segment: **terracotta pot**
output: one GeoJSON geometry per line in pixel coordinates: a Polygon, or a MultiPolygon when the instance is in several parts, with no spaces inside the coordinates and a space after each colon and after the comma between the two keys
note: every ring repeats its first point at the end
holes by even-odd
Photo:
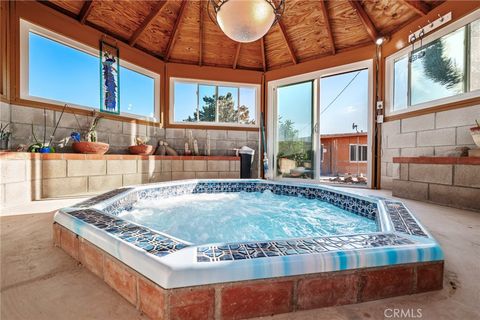
{"type": "Polygon", "coordinates": [[[135,145],[131,146],[128,148],[130,153],[132,154],[141,155],[150,155],[153,151],[153,146],[144,144],[145,145],[135,145]]]}
{"type": "Polygon", "coordinates": [[[472,127],[474,128],[470,128],[470,132],[473,139],[476,145],[480,148],[480,127],[472,127]]]}
{"type": "Polygon", "coordinates": [[[74,142],[72,145],[73,150],[78,153],[91,154],[104,154],[108,151],[109,147],[109,144],[98,142],[92,142],[83,141],[79,142],[74,142]]]}

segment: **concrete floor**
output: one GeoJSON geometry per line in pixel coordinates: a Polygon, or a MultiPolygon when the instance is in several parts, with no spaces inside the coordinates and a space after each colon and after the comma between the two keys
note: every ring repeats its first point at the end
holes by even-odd
{"type": "MultiPolygon", "coordinates": [[[[39,212],[33,207],[12,211],[16,215],[9,215],[5,210],[0,218],[1,260],[1,319],[9,320],[18,319],[50,320],[57,319],[146,319],[138,311],[98,278],[79,265],[63,251],[53,247],[51,233],[52,213],[18,214],[28,212],[39,212]]],[[[388,299],[353,305],[327,308],[274,316],[261,319],[283,320],[292,319],[312,320],[323,319],[459,319],[480,319],[480,213],[443,207],[414,201],[404,200],[406,204],[439,241],[446,254],[444,289],[440,291],[388,299]],[[410,312],[409,316],[393,317],[394,309],[401,309],[405,312],[410,312]]],[[[355,189],[349,191],[389,196],[389,192],[355,189]]],[[[51,202],[48,207],[55,208],[55,202],[51,202]]],[[[57,202],[63,206],[66,202],[57,202]]]]}

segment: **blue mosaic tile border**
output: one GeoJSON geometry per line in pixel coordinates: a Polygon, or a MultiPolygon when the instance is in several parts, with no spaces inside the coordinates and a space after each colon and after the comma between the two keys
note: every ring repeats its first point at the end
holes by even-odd
{"type": "Polygon", "coordinates": [[[153,255],[161,257],[185,248],[187,245],[181,242],[163,235],[155,232],[147,228],[133,224],[121,219],[106,215],[96,210],[90,209],[86,209],[68,212],[68,214],[74,217],[92,225],[114,236],[130,243],[144,250],[153,255]]]}
{"type": "Polygon", "coordinates": [[[132,188],[118,188],[120,189],[115,189],[110,191],[91,198],[77,204],[73,207],[80,208],[85,208],[93,206],[99,203],[109,199],[122,193],[124,193],[128,191],[134,189],[132,188]]]}
{"type": "MultiPolygon", "coordinates": [[[[295,196],[304,197],[310,199],[315,199],[327,202],[340,208],[375,221],[378,211],[376,202],[372,202],[332,191],[323,189],[304,186],[284,185],[280,184],[257,182],[224,182],[216,181],[214,182],[198,182],[185,184],[173,185],[144,189],[138,191],[138,199],[152,199],[169,197],[195,193],[211,193],[234,192],[263,192],[268,189],[273,193],[278,195],[295,196]]],[[[104,210],[111,214],[117,214],[121,206],[105,208],[104,210]]],[[[128,210],[127,206],[124,210],[128,210]]]]}
{"type": "Polygon", "coordinates": [[[417,236],[428,237],[428,236],[403,204],[404,203],[393,201],[384,201],[387,212],[389,215],[393,224],[395,231],[403,233],[417,236]]]}
{"type": "Polygon", "coordinates": [[[101,210],[111,215],[115,215],[115,216],[124,211],[130,211],[133,207],[133,206],[138,199],[138,191],[134,191],[129,193],[117,200],[113,202],[101,210]]]}
{"type": "Polygon", "coordinates": [[[276,256],[285,256],[289,255],[318,253],[330,251],[334,251],[360,249],[390,246],[408,245],[414,243],[413,241],[395,234],[363,234],[361,235],[335,236],[303,239],[249,243],[244,243],[228,244],[220,246],[205,246],[197,248],[197,262],[205,262],[226,261],[252,259],[276,256]]]}

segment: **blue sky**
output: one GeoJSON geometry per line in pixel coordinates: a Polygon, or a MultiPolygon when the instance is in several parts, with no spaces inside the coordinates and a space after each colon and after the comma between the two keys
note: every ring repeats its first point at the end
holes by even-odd
{"type": "MultiPolygon", "coordinates": [[[[98,57],[85,53],[43,37],[34,33],[30,33],[29,38],[29,95],[95,108],[99,108],[100,98],[100,78],[98,57]]],[[[154,79],[125,68],[120,67],[120,111],[147,116],[153,116],[154,96],[154,79]]]]}
{"type": "MultiPolygon", "coordinates": [[[[352,123],[358,124],[358,131],[367,131],[368,108],[368,70],[364,70],[351,72],[333,76],[322,78],[320,82],[320,108],[321,112],[320,125],[320,134],[346,133],[356,132],[352,128],[352,123]],[[327,108],[327,107],[355,76],[355,78],[340,96],[327,108]]],[[[296,129],[300,130],[299,137],[305,137],[311,135],[312,125],[312,81],[296,84],[278,88],[278,99],[279,116],[281,116],[283,121],[288,119],[294,122],[296,129]]]]}

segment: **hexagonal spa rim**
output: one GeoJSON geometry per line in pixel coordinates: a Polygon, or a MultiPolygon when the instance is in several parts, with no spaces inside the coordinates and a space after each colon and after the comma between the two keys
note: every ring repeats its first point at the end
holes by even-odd
{"type": "Polygon", "coordinates": [[[227,282],[289,276],[334,271],[443,260],[443,252],[437,243],[402,202],[390,199],[353,194],[325,186],[276,182],[261,180],[184,180],[179,181],[145,185],[117,189],[92,198],[71,207],[62,209],[55,214],[54,221],[95,245],[162,287],[166,289],[227,282]],[[135,202],[142,199],[158,199],[193,193],[244,192],[262,192],[266,190],[278,194],[296,197],[305,197],[324,201],[377,222],[378,232],[344,235],[235,243],[217,243],[205,245],[195,245],[177,238],[119,218],[117,213],[130,209],[135,202]]]}

